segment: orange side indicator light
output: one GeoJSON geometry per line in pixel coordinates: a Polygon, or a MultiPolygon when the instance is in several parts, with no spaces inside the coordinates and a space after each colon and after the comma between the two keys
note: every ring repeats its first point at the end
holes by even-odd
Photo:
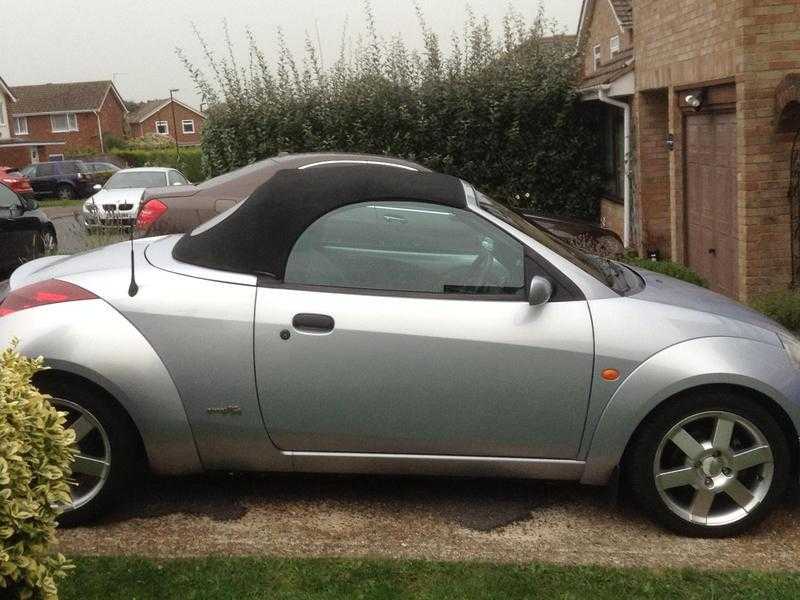
{"type": "Polygon", "coordinates": [[[620,377],[619,371],[615,369],[607,369],[602,372],[601,376],[603,380],[611,382],[617,381],[620,377]]]}

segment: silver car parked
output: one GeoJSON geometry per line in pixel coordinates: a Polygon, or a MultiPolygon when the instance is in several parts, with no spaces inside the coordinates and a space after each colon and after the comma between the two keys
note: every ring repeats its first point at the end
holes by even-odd
{"type": "Polygon", "coordinates": [[[759,522],[780,499],[796,474],[800,420],[800,342],[775,323],[719,295],[662,276],[587,255],[565,245],[457,178],[414,170],[398,160],[332,160],[278,172],[246,200],[187,235],[137,240],[72,257],[48,257],[26,264],[14,273],[0,307],[0,344],[19,336],[23,353],[44,356],[49,367],[36,381],[67,414],[79,443],[73,504],[65,508],[64,521],[78,523],[100,514],[143,465],[160,474],[186,474],[210,470],[377,473],[544,478],[604,485],[620,474],[648,515],[683,535],[710,536],[734,535],[759,522]]]}

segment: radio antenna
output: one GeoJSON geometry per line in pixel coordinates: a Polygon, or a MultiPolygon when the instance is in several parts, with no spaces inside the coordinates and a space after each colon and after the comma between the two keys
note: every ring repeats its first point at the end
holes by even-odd
{"type": "Polygon", "coordinates": [[[135,265],[134,242],[135,225],[132,225],[130,229],[130,239],[131,273],[131,277],[128,292],[129,297],[134,297],[138,294],[139,288],[135,278],[135,265]]]}

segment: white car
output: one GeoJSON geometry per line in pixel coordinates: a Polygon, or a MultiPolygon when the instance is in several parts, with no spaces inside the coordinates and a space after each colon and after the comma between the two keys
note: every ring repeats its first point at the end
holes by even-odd
{"type": "Polygon", "coordinates": [[[87,230],[106,228],[128,227],[135,225],[141,199],[145,189],[169,186],[190,185],[189,181],[180,171],[170,168],[146,167],[119,170],[102,186],[98,184],[94,188],[96,193],[83,204],[83,218],[87,230]]]}

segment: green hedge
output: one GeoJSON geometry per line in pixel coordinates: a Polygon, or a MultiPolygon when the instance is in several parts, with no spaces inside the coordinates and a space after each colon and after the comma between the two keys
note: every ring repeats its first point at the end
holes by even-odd
{"type": "Polygon", "coordinates": [[[751,302],[751,306],[779,323],[791,331],[800,332],[800,291],[796,290],[784,290],[775,292],[756,298],[751,302]]]}
{"type": "Polygon", "coordinates": [[[622,260],[630,265],[669,276],[692,284],[704,287],[708,287],[707,282],[696,273],[683,265],[668,261],[654,261],[633,256],[626,256],[622,260]]]}
{"type": "Polygon", "coordinates": [[[603,177],[598,145],[600,125],[590,111],[583,110],[575,86],[578,65],[572,40],[550,36],[550,24],[539,19],[531,27],[513,14],[506,19],[503,36],[496,37],[487,23],[469,14],[463,38],[454,39],[452,48],[447,54],[419,14],[425,51],[419,54],[407,48],[400,37],[387,41],[378,36],[368,2],[363,44],[348,45],[345,40],[339,60],[324,69],[311,43],[302,62],[294,59],[279,36],[278,68],[273,71],[260,48],[251,40],[249,66],[235,64],[236,51],[216,54],[208,48],[209,75],[183,59],[209,109],[203,133],[204,164],[210,177],[283,152],[340,151],[405,157],[439,171],[462,177],[506,203],[595,220],[603,177]]]}
{"type": "Polygon", "coordinates": [[[126,162],[132,167],[143,167],[147,166],[176,168],[185,174],[188,179],[195,183],[205,180],[202,162],[202,156],[200,148],[181,148],[180,153],[180,160],[177,159],[175,148],[157,150],[131,150],[125,149],[115,150],[114,154],[126,162]]]}

